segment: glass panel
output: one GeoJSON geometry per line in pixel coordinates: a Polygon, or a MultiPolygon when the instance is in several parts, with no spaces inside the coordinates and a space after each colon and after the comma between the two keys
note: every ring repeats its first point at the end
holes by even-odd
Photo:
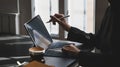
{"type": "Polygon", "coordinates": [[[78,28],[87,32],[93,32],[93,29],[94,25],[93,27],[94,20],[94,16],[93,18],[94,14],[93,11],[94,13],[94,6],[93,8],[94,4],[94,0],[68,0],[68,8],[70,17],[68,19],[70,25],[78,28]]]}
{"type": "Polygon", "coordinates": [[[68,8],[70,16],[69,20],[69,24],[76,27],[82,29],[83,31],[85,26],[86,20],[86,5],[85,1],[87,0],[69,0],[68,6],[69,4],[68,8]]]}
{"type": "Polygon", "coordinates": [[[48,32],[51,34],[58,34],[58,30],[59,32],[58,28],[58,24],[54,25],[51,23],[46,23],[50,18],[50,15],[52,15],[56,13],[58,13],[58,0],[35,0],[35,15],[38,15],[38,13],[41,17],[43,21],[44,22],[46,22],[44,23],[47,28],[48,32]]]}

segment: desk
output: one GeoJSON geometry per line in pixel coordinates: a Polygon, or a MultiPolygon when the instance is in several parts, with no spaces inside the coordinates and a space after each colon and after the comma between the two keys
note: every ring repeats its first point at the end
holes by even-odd
{"type": "Polygon", "coordinates": [[[57,57],[45,57],[45,64],[50,65],[57,67],[73,67],[74,64],[76,64],[76,60],[74,59],[63,58],[57,57]]]}
{"type": "MultiPolygon", "coordinates": [[[[74,59],[63,58],[57,57],[44,57],[45,59],[45,64],[50,65],[57,67],[73,67],[74,65],[75,63],[76,65],[76,60],[74,59]]],[[[1,57],[0,60],[1,58],[0,63],[0,67],[18,67],[16,61],[20,61],[21,63],[25,61],[29,62],[28,61],[30,60],[30,56],[22,56],[20,57],[11,57],[5,58],[1,57]]]]}
{"type": "MultiPolygon", "coordinates": [[[[32,45],[33,44],[29,38],[30,37],[18,36],[9,36],[9,37],[7,36],[5,37],[1,37],[0,40],[0,45],[1,43],[0,47],[1,45],[0,53],[1,51],[0,62],[0,67],[17,67],[17,65],[16,61],[24,62],[25,61],[29,61],[30,57],[28,55],[28,47],[29,49],[32,45]],[[2,51],[5,50],[7,51],[2,51]]],[[[56,57],[44,57],[46,62],[45,64],[52,65],[56,67],[74,67],[71,65],[74,65],[75,61],[76,63],[75,59],[71,59],[56,57]]]]}
{"type": "Polygon", "coordinates": [[[45,67],[46,67],[46,66],[43,64],[49,65],[47,67],[50,66],[51,67],[76,67],[75,64],[76,66],[75,62],[76,63],[75,61],[77,60],[73,59],[63,58],[57,57],[44,57],[45,61],[45,63],[44,64],[40,62],[41,61],[36,61],[34,60],[29,63],[30,64],[25,65],[25,67],[31,67],[29,66],[33,67],[37,66],[38,67],[43,67],[41,66],[45,67]]]}

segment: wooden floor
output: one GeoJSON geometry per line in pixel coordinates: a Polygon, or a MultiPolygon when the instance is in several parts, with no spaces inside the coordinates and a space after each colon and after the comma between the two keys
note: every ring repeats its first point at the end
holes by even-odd
{"type": "MultiPolygon", "coordinates": [[[[16,63],[16,61],[22,61],[20,62],[25,61],[26,58],[26,61],[29,57],[29,54],[28,49],[33,46],[33,42],[31,40],[28,36],[22,36],[24,35],[20,36],[0,36],[0,65],[5,65],[9,64],[16,63]]],[[[6,67],[4,66],[0,66],[1,67],[6,67]]]]}

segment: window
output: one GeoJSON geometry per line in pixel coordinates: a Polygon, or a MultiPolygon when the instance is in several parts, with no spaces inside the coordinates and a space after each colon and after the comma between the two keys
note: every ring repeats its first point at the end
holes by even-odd
{"type": "Polygon", "coordinates": [[[78,28],[82,30],[85,30],[86,26],[85,27],[86,23],[86,0],[71,0],[67,1],[70,2],[68,4],[68,8],[70,16],[69,20],[69,24],[78,28]]]}
{"type": "MultiPolygon", "coordinates": [[[[70,15],[70,18],[69,16],[68,21],[70,25],[78,28],[87,32],[94,32],[94,25],[93,27],[94,23],[93,24],[94,20],[94,16],[93,18],[94,12],[94,6],[93,8],[94,4],[94,0],[89,0],[91,1],[87,0],[63,0],[66,2],[62,3],[60,3],[60,0],[34,0],[34,3],[33,1],[35,8],[34,6],[35,11],[32,12],[34,12],[34,16],[38,14],[42,17],[43,21],[43,22],[47,22],[50,18],[49,16],[55,14],[55,13],[59,13],[62,8],[59,6],[63,6],[63,5],[64,4],[65,4],[64,7],[68,7],[63,10],[70,15]],[[62,5],[60,5],[58,4],[62,4],[62,5]]],[[[51,23],[44,23],[47,28],[48,31],[52,36],[59,37],[59,34],[61,34],[61,32],[59,33],[60,28],[58,24],[54,25],[51,23]]]]}
{"type": "MultiPolygon", "coordinates": [[[[43,22],[47,22],[50,18],[50,15],[53,15],[54,13],[58,13],[58,0],[35,0],[35,15],[38,15],[38,13],[41,17],[43,21],[43,22]]],[[[57,26],[53,25],[51,24],[53,23],[44,23],[47,28],[48,32],[51,34],[58,34],[58,30],[59,32],[58,27],[58,23],[57,26]]]]}
{"type": "Polygon", "coordinates": [[[87,32],[92,32],[93,34],[94,30],[94,0],[69,0],[68,3],[69,1],[68,6],[69,13],[71,17],[69,19],[69,24],[73,26],[78,28],[87,32]]]}

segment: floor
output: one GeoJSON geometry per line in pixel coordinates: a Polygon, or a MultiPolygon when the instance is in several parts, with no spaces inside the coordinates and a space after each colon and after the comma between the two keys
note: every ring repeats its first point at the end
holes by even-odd
{"type": "Polygon", "coordinates": [[[28,61],[30,57],[29,58],[29,54],[28,49],[33,46],[33,42],[31,40],[28,36],[21,35],[17,36],[19,35],[15,36],[0,36],[0,67],[9,67],[11,63],[12,64],[17,64],[17,61],[23,62],[27,60],[28,61]]]}

